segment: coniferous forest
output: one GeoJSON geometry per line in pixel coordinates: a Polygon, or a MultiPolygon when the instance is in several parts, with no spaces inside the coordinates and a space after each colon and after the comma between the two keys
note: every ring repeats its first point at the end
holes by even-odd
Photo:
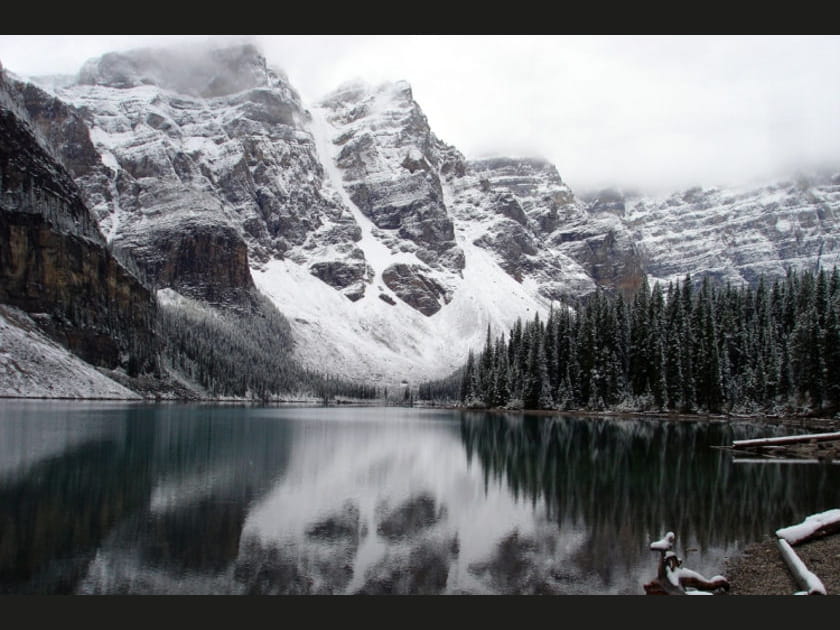
{"type": "Polygon", "coordinates": [[[498,407],[531,409],[667,411],[685,413],[774,413],[801,409],[827,415],[840,409],[840,274],[836,267],[831,272],[789,271],[785,277],[770,282],[761,276],[755,286],[717,285],[707,278],[695,284],[690,276],[668,286],[644,284],[631,300],[599,291],[572,307],[553,308],[543,322],[538,313],[531,321],[518,320],[509,332],[493,338],[489,329],[483,350],[470,353],[465,366],[446,379],[421,384],[417,395],[420,400],[457,401],[468,407],[498,407]]]}
{"type": "Polygon", "coordinates": [[[213,397],[231,397],[267,401],[289,396],[316,397],[326,402],[341,397],[369,400],[385,396],[380,388],[325,374],[315,373],[301,368],[292,356],[292,336],[287,320],[263,295],[255,295],[256,305],[253,312],[237,313],[229,312],[224,318],[210,311],[164,305],[160,309],[160,331],[162,339],[162,358],[170,366],[202,387],[213,397]]]}

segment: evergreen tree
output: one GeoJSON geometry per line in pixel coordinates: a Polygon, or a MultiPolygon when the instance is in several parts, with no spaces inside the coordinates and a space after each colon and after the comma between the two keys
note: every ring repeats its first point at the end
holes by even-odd
{"type": "MultiPolygon", "coordinates": [[[[630,302],[598,290],[574,308],[551,309],[544,325],[538,314],[528,323],[517,320],[506,343],[503,335],[493,343],[488,329],[485,347],[477,361],[471,352],[465,367],[458,372],[462,399],[500,406],[519,400],[526,408],[602,408],[633,401],[686,412],[740,408],[773,408],[778,404],[808,404],[819,410],[825,403],[832,411],[840,407],[840,275],[835,267],[832,273],[789,270],[785,277],[770,284],[761,277],[753,287],[714,286],[707,276],[695,289],[690,276],[668,285],[667,295],[657,283],[649,290],[645,282],[630,302]]],[[[207,378],[215,388],[228,374],[216,365],[221,359],[211,350],[197,369],[210,372],[207,378]]],[[[262,391],[259,385],[245,381],[237,386],[262,391]]],[[[430,394],[432,387],[422,387],[423,396],[430,394]]]]}
{"type": "Polygon", "coordinates": [[[626,304],[621,295],[617,294],[614,299],[613,305],[615,329],[614,349],[619,373],[619,377],[616,387],[616,400],[623,400],[628,393],[629,371],[629,332],[630,328],[626,304]]]}
{"type": "Polygon", "coordinates": [[[466,404],[472,401],[475,397],[475,360],[473,351],[471,349],[468,354],[467,362],[464,370],[460,392],[460,398],[461,402],[466,404]]]}
{"type": "Polygon", "coordinates": [[[661,337],[655,334],[651,356],[652,363],[656,366],[652,371],[650,386],[654,404],[660,410],[665,408],[667,401],[667,386],[665,374],[665,366],[666,362],[665,349],[661,337]]]}
{"type": "Polygon", "coordinates": [[[506,350],[503,335],[497,341],[495,353],[494,353],[496,361],[493,372],[493,386],[491,404],[494,407],[500,408],[506,406],[510,400],[509,381],[510,376],[506,350]]]}
{"type": "Polygon", "coordinates": [[[547,360],[544,349],[544,344],[540,343],[537,351],[536,364],[539,386],[537,400],[537,409],[552,409],[554,406],[551,384],[548,371],[547,360]]]}
{"type": "Polygon", "coordinates": [[[545,327],[544,348],[547,364],[549,382],[553,392],[559,384],[560,375],[559,370],[558,343],[557,335],[558,333],[558,317],[555,311],[552,303],[545,327]]]}
{"type": "Polygon", "coordinates": [[[641,396],[649,389],[651,356],[650,358],[651,345],[649,341],[649,321],[650,315],[649,304],[649,286],[645,278],[634,298],[631,313],[628,360],[629,364],[629,377],[632,394],[636,396],[641,396]]]}
{"type": "Polygon", "coordinates": [[[648,333],[648,347],[646,354],[649,360],[648,370],[648,387],[653,397],[654,404],[659,410],[666,406],[667,392],[665,369],[665,354],[663,334],[664,304],[664,296],[660,285],[657,281],[653,288],[650,299],[647,325],[648,333]]]}
{"type": "Polygon", "coordinates": [[[490,402],[493,396],[493,391],[494,376],[493,371],[495,362],[494,349],[491,339],[491,330],[488,324],[484,349],[478,361],[478,374],[477,379],[478,385],[477,398],[487,404],[491,404],[490,402]]]}
{"type": "Polygon", "coordinates": [[[825,389],[825,397],[832,410],[837,410],[840,405],[840,294],[835,293],[826,317],[826,325],[824,339],[825,389]]]}
{"type": "Polygon", "coordinates": [[[829,300],[834,301],[837,297],[840,290],[840,270],[835,266],[832,271],[829,281],[829,300]]]}

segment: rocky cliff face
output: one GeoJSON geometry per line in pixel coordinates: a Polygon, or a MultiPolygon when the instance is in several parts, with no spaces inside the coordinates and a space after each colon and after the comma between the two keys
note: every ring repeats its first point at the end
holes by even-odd
{"type": "Polygon", "coordinates": [[[283,76],[269,68],[257,50],[247,45],[218,50],[144,50],[106,55],[85,64],[77,83],[58,90],[60,98],[72,104],[84,117],[103,163],[98,180],[76,171],[75,175],[106,236],[116,247],[131,252],[140,267],[157,285],[219,305],[237,306],[246,302],[253,287],[248,264],[286,257],[312,266],[312,272],[339,289],[347,289],[365,274],[353,245],[359,233],[347,211],[322,186],[323,174],[310,136],[304,127],[309,115],[283,76]]]}
{"type": "Polygon", "coordinates": [[[425,315],[432,315],[450,298],[455,282],[464,266],[464,253],[456,242],[453,222],[446,204],[444,189],[445,177],[463,172],[463,157],[434,136],[407,83],[399,82],[372,87],[359,83],[346,85],[324,98],[317,106],[317,113],[323,119],[319,131],[331,145],[322,157],[338,169],[336,185],[342,187],[350,205],[372,223],[371,237],[386,247],[390,255],[407,255],[411,263],[393,262],[387,268],[371,270],[396,296],[425,315]]]}
{"type": "Polygon", "coordinates": [[[575,196],[552,164],[540,159],[494,158],[467,162],[466,177],[453,185],[454,212],[464,223],[482,226],[472,231],[475,244],[493,252],[503,269],[520,282],[528,279],[536,284],[539,294],[549,300],[564,300],[594,291],[598,286],[632,292],[641,281],[640,260],[632,239],[620,221],[594,215],[575,196]]]}
{"type": "Polygon", "coordinates": [[[816,270],[820,265],[828,268],[840,262],[840,175],[822,175],[796,178],[763,187],[735,189],[693,188],[658,200],[632,195],[625,196],[616,191],[605,191],[590,200],[589,213],[609,213],[619,218],[638,245],[643,271],[652,278],[665,282],[682,278],[689,273],[698,278],[707,275],[724,282],[754,284],[762,274],[772,277],[783,276],[788,268],[816,270]]]}
{"type": "MultiPolygon", "coordinates": [[[[308,112],[287,80],[250,46],[178,55],[168,50],[108,54],[85,64],[76,83],[56,91],[84,117],[102,161],[99,167],[84,161],[74,173],[110,242],[129,253],[157,286],[216,303],[242,302],[250,287],[246,261],[256,269],[272,260],[290,260],[353,301],[363,298],[368,287],[376,282],[387,300],[397,299],[429,317],[448,304],[462,282],[466,256],[455,226],[473,244],[492,253],[502,269],[518,282],[534,282],[544,303],[594,290],[597,285],[633,289],[640,279],[637,256],[620,225],[595,225],[552,165],[539,160],[489,160],[467,163],[459,152],[436,138],[406,82],[376,86],[349,84],[326,96],[308,112]]],[[[45,132],[60,138],[55,115],[45,125],[45,132]]],[[[59,147],[69,166],[74,163],[68,141],[59,147]]],[[[31,97],[29,107],[34,113],[46,106],[31,97]]]]}
{"type": "Polygon", "coordinates": [[[413,254],[417,259],[413,264],[387,269],[382,276],[384,282],[396,295],[426,315],[432,315],[449,302],[460,283],[466,262],[462,239],[491,253],[502,270],[518,282],[533,282],[541,299],[547,302],[580,295],[601,286],[632,291],[641,283],[640,257],[620,220],[595,220],[560,177],[555,167],[543,160],[502,158],[468,161],[455,149],[434,136],[407,82],[374,86],[352,83],[327,96],[316,107],[323,113],[341,183],[353,204],[373,223],[372,234],[394,254],[413,254]]]}
{"type": "Polygon", "coordinates": [[[39,135],[36,125],[25,117],[27,94],[22,94],[0,74],[0,248],[0,302],[17,307],[29,313],[47,333],[89,363],[110,368],[123,368],[133,374],[155,370],[156,338],[154,332],[156,304],[152,295],[109,251],[95,221],[86,208],[76,184],[48,150],[48,141],[39,135]]]}
{"type": "Polygon", "coordinates": [[[441,180],[442,173],[461,168],[456,164],[463,159],[434,136],[407,83],[401,82],[371,89],[362,85],[350,85],[330,95],[319,103],[334,130],[332,142],[341,148],[335,160],[342,173],[343,184],[353,202],[378,229],[383,240],[393,252],[410,251],[430,267],[457,272],[463,268],[463,255],[455,242],[453,225],[445,203],[441,180]]]}

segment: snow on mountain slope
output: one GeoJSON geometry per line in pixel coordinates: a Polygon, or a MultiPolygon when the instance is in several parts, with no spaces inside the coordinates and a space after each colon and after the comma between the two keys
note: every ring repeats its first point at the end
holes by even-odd
{"type": "Polygon", "coordinates": [[[0,397],[57,398],[142,399],[139,395],[107,377],[59,344],[45,336],[35,322],[24,312],[13,307],[0,305],[0,397]]]}
{"type": "Polygon", "coordinates": [[[142,270],[160,286],[170,286],[182,293],[217,302],[241,302],[251,282],[247,265],[285,257],[308,265],[311,272],[351,296],[358,290],[365,266],[354,243],[359,238],[358,227],[346,209],[321,187],[323,176],[310,133],[303,127],[310,116],[283,75],[268,67],[262,55],[250,45],[178,56],[166,50],[145,50],[107,55],[87,63],[75,84],[55,88],[55,93],[82,112],[91,129],[91,138],[102,158],[97,177],[76,177],[104,232],[116,247],[130,251],[142,270]]]}
{"type": "MultiPolygon", "coordinates": [[[[432,162],[441,165],[446,147],[431,137],[424,118],[418,124],[415,105],[405,84],[387,85],[376,88],[353,86],[353,98],[365,104],[364,110],[373,119],[350,115],[352,130],[327,106],[313,109],[311,128],[325,172],[325,187],[333,187],[360,227],[362,236],[357,244],[369,269],[370,288],[353,302],[307,273],[305,267],[291,261],[274,260],[253,269],[254,282],[289,319],[297,342],[297,356],[306,367],[362,377],[377,383],[395,384],[404,379],[411,382],[443,376],[463,364],[469,350],[483,345],[488,324],[495,335],[508,330],[518,316],[531,317],[538,311],[547,313],[550,301],[539,295],[535,281],[518,282],[497,264],[491,253],[473,243],[479,228],[468,221],[448,218],[450,186],[432,162]],[[377,143],[370,145],[371,153],[361,152],[366,167],[346,166],[348,137],[365,136],[370,127],[387,138],[384,148],[377,143]],[[413,231],[404,224],[427,221],[430,213],[443,212],[443,218],[432,219],[432,232],[443,223],[453,241],[435,252],[427,249],[423,229],[413,231]],[[400,163],[410,156],[427,162],[425,181],[431,180],[430,188],[415,185],[412,172],[400,163]],[[377,183],[387,182],[388,189],[378,198],[384,202],[365,205],[366,213],[357,203],[359,189],[376,190],[377,183]],[[444,288],[431,309],[423,309],[423,281],[444,288]],[[414,273],[405,287],[389,280],[388,271],[403,265],[414,273]],[[388,224],[391,205],[402,209],[397,225],[388,224]],[[428,158],[419,151],[421,146],[433,147],[428,158]],[[452,269],[450,253],[456,252],[458,261],[452,269]],[[398,189],[402,177],[405,188],[398,189]],[[406,133],[406,120],[412,125],[406,133]]],[[[347,107],[345,90],[325,101],[347,107]]]]}
{"type": "Polygon", "coordinates": [[[351,199],[343,185],[341,173],[336,164],[337,148],[331,138],[333,132],[322,111],[316,108],[312,112],[313,121],[311,128],[316,145],[326,176],[326,184],[336,191],[344,205],[349,208],[354,219],[360,227],[362,237],[357,246],[362,250],[369,269],[366,275],[378,283],[382,283],[382,272],[392,262],[420,263],[415,255],[407,252],[394,252],[384,243],[375,236],[376,226],[359,208],[351,199]]]}
{"type": "Polygon", "coordinates": [[[353,302],[309,274],[304,267],[290,261],[274,260],[252,271],[256,286],[273,301],[289,320],[296,342],[296,357],[310,369],[363,378],[379,385],[395,385],[404,379],[412,383],[445,375],[462,365],[469,350],[483,346],[487,325],[491,326],[494,335],[507,331],[518,316],[532,317],[536,311],[547,313],[548,304],[536,296],[535,287],[520,284],[499,268],[488,253],[474,246],[465,245],[467,263],[462,284],[454,292],[451,302],[438,312],[427,317],[402,301],[396,301],[393,305],[378,297],[378,292],[384,293],[384,287],[377,285],[362,298],[353,302]]]}
{"type": "Polygon", "coordinates": [[[541,160],[501,158],[466,162],[464,176],[450,178],[446,186],[448,202],[457,231],[470,246],[485,253],[511,277],[521,282],[542,299],[549,301],[584,295],[595,290],[596,283],[581,263],[551,242],[556,229],[585,221],[585,212],[553,166],[541,160]]]}
{"type": "Polygon", "coordinates": [[[569,301],[602,287],[632,295],[645,278],[669,280],[689,273],[751,283],[759,273],[783,274],[785,268],[834,263],[840,254],[836,216],[840,203],[840,180],[794,182],[749,191],[693,190],[663,199],[627,198],[610,190],[587,200],[577,198],[553,165],[541,159],[501,158],[469,160],[435,136],[408,83],[345,84],[312,105],[302,103],[293,86],[250,45],[181,55],[149,50],[107,55],[87,63],[77,81],[50,84],[55,94],[79,109],[102,164],[83,163],[74,177],[112,246],[129,252],[160,289],[169,287],[187,297],[225,305],[257,285],[289,319],[299,360],[308,368],[381,384],[441,377],[464,363],[468,350],[482,347],[488,324],[495,334],[507,331],[516,318],[547,312],[553,302],[569,301]]]}
{"type": "Polygon", "coordinates": [[[640,244],[648,275],[664,282],[683,278],[688,272],[696,276],[709,275],[736,285],[756,282],[761,273],[770,277],[783,276],[788,268],[803,269],[829,268],[840,263],[840,174],[832,176],[803,177],[758,188],[726,189],[697,187],[664,199],[630,198],[622,202],[626,212],[623,219],[640,244]]]}

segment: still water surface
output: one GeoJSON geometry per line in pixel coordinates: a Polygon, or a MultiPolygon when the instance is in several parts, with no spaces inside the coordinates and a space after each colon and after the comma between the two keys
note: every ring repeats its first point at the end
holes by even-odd
{"type": "Polygon", "coordinates": [[[658,557],[647,548],[650,541],[673,529],[685,566],[710,576],[724,572],[724,559],[747,544],[812,513],[840,506],[840,466],[818,464],[734,463],[728,453],[710,447],[745,438],[778,434],[770,426],[652,419],[621,420],[398,408],[290,408],[204,405],[20,401],[0,401],[0,593],[155,594],[643,594],[642,584],[654,577],[658,557]]]}

